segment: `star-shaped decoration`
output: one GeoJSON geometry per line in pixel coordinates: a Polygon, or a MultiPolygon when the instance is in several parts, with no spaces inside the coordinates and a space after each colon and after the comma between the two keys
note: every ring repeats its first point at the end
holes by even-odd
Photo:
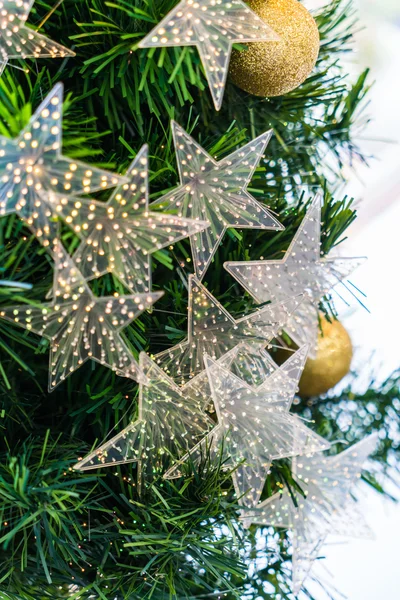
{"type": "Polygon", "coordinates": [[[247,187],[270,139],[272,132],[268,131],[220,161],[214,159],[176,123],[172,121],[172,128],[181,185],[154,202],[153,205],[187,218],[209,222],[210,226],[205,230],[190,237],[195,272],[198,278],[202,279],[228,227],[247,228],[256,228],[268,230],[280,230],[285,229],[263,205],[256,201],[247,191],[247,187]]]}
{"type": "Polygon", "coordinates": [[[57,224],[54,220],[56,213],[56,201],[53,192],[61,192],[65,194],[86,194],[127,182],[126,178],[72,159],[62,156],[61,152],[62,142],[62,112],[63,84],[57,84],[44,100],[18,137],[13,140],[0,135],[0,216],[15,212],[26,222],[32,231],[44,245],[49,245],[57,235],[57,224]]]}
{"type": "Polygon", "coordinates": [[[146,37],[139,42],[139,47],[143,48],[183,46],[197,46],[216,110],[221,108],[229,66],[232,44],[237,43],[264,41],[279,41],[280,37],[274,32],[272,28],[255,13],[241,0],[182,0],[146,37]]]}
{"type": "Polygon", "coordinates": [[[370,531],[357,509],[357,503],[352,494],[355,484],[361,476],[362,468],[368,457],[375,450],[378,439],[377,434],[373,434],[333,457],[320,454],[298,457],[293,460],[293,471],[305,496],[292,487],[290,492],[286,489],[281,493],[277,493],[263,502],[253,511],[243,511],[243,525],[248,528],[251,524],[286,528],[292,530],[293,555],[293,593],[297,595],[310,571],[314,561],[319,555],[321,547],[329,534],[351,537],[370,537],[370,531]],[[297,506],[293,503],[294,496],[297,506]]]}
{"type": "Polygon", "coordinates": [[[157,363],[174,379],[182,385],[200,373],[204,368],[203,355],[206,353],[214,359],[218,359],[245,339],[264,346],[274,338],[282,329],[285,323],[297,308],[303,297],[286,299],[285,302],[268,305],[237,320],[227,311],[195,276],[191,274],[189,278],[188,327],[188,336],[184,341],[154,356],[157,363]]]}
{"type": "Polygon", "coordinates": [[[145,144],[139,152],[127,172],[128,183],[118,187],[106,203],[97,201],[59,195],[55,200],[57,213],[64,219],[82,240],[73,258],[87,280],[97,277],[109,272],[114,274],[133,292],[148,292],[151,286],[151,254],[158,250],[196,233],[208,226],[206,222],[192,220],[159,212],[148,212],[148,148],[145,144]]]}
{"type": "Polygon", "coordinates": [[[38,334],[50,340],[49,392],[52,390],[89,359],[109,367],[120,375],[137,380],[144,380],[143,375],[137,363],[120,334],[121,329],[127,326],[164,294],[160,292],[113,297],[95,297],[83,277],[61,245],[56,243],[53,252],[56,263],[54,273],[53,300],[40,306],[24,305],[9,307],[0,310],[0,317],[38,334]]]}
{"type": "Polygon", "coordinates": [[[283,258],[279,260],[266,260],[239,262],[225,262],[224,267],[250,294],[258,303],[282,301],[297,294],[304,294],[305,298],[292,318],[286,325],[285,330],[297,345],[310,344],[310,358],[315,358],[316,354],[318,331],[318,306],[321,299],[336,285],[343,280],[363,262],[364,258],[320,258],[321,216],[321,197],[316,196],[283,258]]]}
{"type": "Polygon", "coordinates": [[[150,484],[156,475],[164,472],[167,465],[180,457],[211,429],[215,423],[199,409],[201,403],[195,402],[180,389],[145,353],[140,353],[140,367],[146,378],[146,382],[140,384],[139,395],[138,418],[117,435],[78,462],[74,468],[78,470],[86,470],[101,467],[113,466],[130,462],[138,462],[138,486],[140,492],[144,484],[150,484]]]}
{"type": "Polygon", "coordinates": [[[0,27],[0,59],[3,69],[9,59],[16,58],[43,58],[47,57],[52,58],[75,56],[74,52],[55,42],[25,25],[34,0],[1,0],[0,27]]]}
{"type": "Polygon", "coordinates": [[[281,392],[279,378],[268,384],[266,379],[259,387],[250,384],[206,355],[205,361],[212,397],[217,413],[218,425],[208,434],[185,456],[166,472],[165,478],[175,478],[181,475],[181,464],[189,459],[197,464],[209,453],[211,457],[211,465],[220,456],[222,448],[223,468],[236,468],[232,473],[233,482],[239,502],[244,506],[253,507],[258,505],[272,460],[305,453],[319,451],[329,447],[329,443],[306,427],[300,419],[289,413],[292,397],[289,401],[286,392],[281,392]]]}

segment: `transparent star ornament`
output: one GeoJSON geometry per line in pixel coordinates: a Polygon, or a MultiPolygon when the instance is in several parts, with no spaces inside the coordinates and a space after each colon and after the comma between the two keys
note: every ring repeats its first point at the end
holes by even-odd
{"type": "Polygon", "coordinates": [[[55,42],[25,25],[34,0],[0,0],[0,72],[3,70],[9,59],[18,58],[62,58],[70,56],[76,56],[74,52],[55,42]]]}
{"type": "Polygon", "coordinates": [[[55,219],[57,212],[58,196],[51,193],[76,194],[86,194],[125,183],[126,178],[66,157],[61,154],[62,140],[62,113],[63,85],[58,83],[50,92],[33,115],[27,125],[17,138],[11,139],[0,135],[0,215],[6,215],[15,212],[25,221],[31,230],[44,246],[48,246],[57,235],[58,228],[55,219]]]}
{"type": "Polygon", "coordinates": [[[252,524],[286,528],[292,531],[291,539],[293,547],[292,562],[293,594],[298,594],[316,559],[320,556],[321,548],[328,535],[362,538],[371,538],[371,532],[360,513],[354,495],[355,486],[361,475],[363,466],[371,453],[375,450],[378,440],[377,434],[372,434],[339,454],[330,457],[322,453],[293,458],[292,470],[305,496],[292,486],[290,494],[287,488],[264,501],[253,511],[242,510],[243,526],[248,527],[252,524]]]}
{"type": "Polygon", "coordinates": [[[186,218],[209,222],[210,227],[190,237],[194,268],[198,278],[202,279],[228,227],[245,228],[255,228],[269,230],[283,230],[282,226],[265,206],[256,201],[246,189],[271,137],[272,131],[266,132],[218,162],[212,157],[176,123],[172,122],[172,128],[180,180],[179,186],[156,201],[151,205],[186,218]]]}
{"type": "Polygon", "coordinates": [[[166,471],[165,478],[170,479],[181,476],[182,464],[189,460],[196,464],[201,463],[206,456],[210,456],[210,464],[217,464],[221,458],[223,469],[235,469],[231,474],[239,503],[248,507],[255,507],[260,499],[272,460],[305,453],[319,451],[329,447],[329,443],[311,430],[297,417],[289,413],[293,396],[289,400],[286,393],[281,391],[279,378],[270,383],[265,378],[261,385],[253,385],[206,355],[205,361],[212,397],[216,410],[218,425],[175,465],[166,471]]]}
{"type": "Polygon", "coordinates": [[[98,297],[94,296],[78,269],[61,245],[56,243],[53,252],[55,261],[53,295],[52,301],[41,306],[27,304],[0,309],[0,317],[48,339],[50,343],[49,392],[51,391],[89,359],[93,360],[112,369],[122,376],[143,381],[144,376],[127,345],[121,336],[121,330],[129,324],[163,295],[163,292],[106,297],[98,297]]]}
{"type": "MultiPolygon", "coordinates": [[[[304,367],[308,352],[308,345],[304,346],[297,351],[282,365],[278,366],[266,350],[258,344],[251,342],[240,342],[237,346],[227,352],[218,360],[218,364],[226,369],[230,370],[250,385],[259,387],[265,391],[279,389],[279,395],[282,400],[282,406],[290,407],[294,396],[298,389],[298,384],[304,367]]],[[[203,370],[196,376],[188,381],[183,387],[186,394],[191,396],[194,401],[200,402],[204,400],[208,403],[202,409],[213,411],[212,394],[207,371],[203,370]]]]}
{"type": "Polygon", "coordinates": [[[182,46],[196,46],[198,50],[216,110],[221,108],[229,66],[232,44],[238,43],[262,41],[267,42],[275,42],[281,39],[270,26],[255,13],[241,0],[181,0],[148,35],[139,42],[139,48],[146,48],[182,46]]]}
{"type": "Polygon", "coordinates": [[[121,280],[128,289],[137,292],[148,292],[151,287],[151,254],[209,226],[207,222],[192,220],[159,212],[148,212],[148,146],[143,146],[129,168],[127,174],[128,182],[116,188],[108,202],[82,199],[66,195],[53,196],[57,212],[82,240],[73,258],[83,275],[88,279],[96,278],[108,272],[112,273],[121,280]]]}
{"type": "Polygon", "coordinates": [[[195,402],[180,389],[144,352],[140,354],[140,367],[147,380],[139,386],[138,417],[118,434],[85,457],[73,467],[77,470],[86,470],[134,462],[138,463],[137,481],[140,492],[146,484],[151,483],[157,475],[161,475],[167,466],[177,460],[212,428],[214,423],[200,408],[201,402],[195,402]]]}
{"type": "Polygon", "coordinates": [[[266,260],[239,262],[225,262],[224,267],[251,295],[258,303],[282,301],[298,294],[305,294],[304,300],[285,327],[285,331],[298,346],[308,342],[310,346],[310,358],[315,358],[317,346],[318,328],[318,306],[321,299],[335,286],[347,278],[365,259],[361,258],[321,258],[320,253],[321,219],[321,197],[317,194],[283,258],[279,260],[266,260]]]}
{"type": "Polygon", "coordinates": [[[293,298],[288,298],[285,302],[268,305],[236,320],[228,312],[196,277],[192,275],[189,277],[188,328],[188,337],[182,342],[154,356],[158,365],[166,371],[175,380],[182,386],[204,369],[203,354],[207,353],[213,358],[217,359],[230,350],[240,342],[246,339],[265,346],[269,342],[281,331],[285,323],[298,307],[303,297],[293,298]]]}

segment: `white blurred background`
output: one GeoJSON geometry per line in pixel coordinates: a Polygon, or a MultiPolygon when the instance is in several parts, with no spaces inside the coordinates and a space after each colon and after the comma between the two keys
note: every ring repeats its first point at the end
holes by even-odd
{"type": "MultiPolygon", "coordinates": [[[[354,311],[344,310],[341,319],[350,333],[355,347],[355,365],[368,360],[374,352],[374,360],[379,366],[379,375],[383,378],[400,365],[399,341],[400,241],[400,0],[355,0],[363,29],[356,37],[355,53],[346,59],[350,76],[355,78],[360,71],[367,66],[371,68],[371,80],[375,82],[370,94],[370,104],[367,111],[373,120],[358,142],[365,153],[374,156],[369,168],[359,165],[348,173],[349,184],[344,191],[356,198],[359,216],[348,232],[349,238],[340,249],[341,255],[368,256],[369,260],[352,276],[352,280],[367,295],[366,302],[371,314],[360,308],[354,311]]],[[[398,566],[400,530],[400,505],[384,500],[374,492],[363,489],[361,504],[365,515],[376,536],[374,541],[352,541],[336,545],[327,545],[324,549],[326,560],[316,565],[319,576],[342,593],[349,600],[400,600],[400,570],[398,566]]],[[[317,585],[310,584],[309,588],[318,600],[326,600],[326,596],[317,585]]],[[[310,9],[325,5],[322,0],[306,0],[305,5],[310,9]]],[[[400,488],[395,489],[391,486],[390,491],[400,497],[400,488]]]]}

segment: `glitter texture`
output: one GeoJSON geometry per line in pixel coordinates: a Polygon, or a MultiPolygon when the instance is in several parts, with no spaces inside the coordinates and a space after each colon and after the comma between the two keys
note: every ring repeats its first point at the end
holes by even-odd
{"type": "Polygon", "coordinates": [[[318,56],[320,43],[317,25],[308,11],[296,0],[250,0],[249,6],[257,14],[280,35],[281,41],[248,43],[248,51],[233,51],[229,71],[230,77],[237,86],[254,95],[267,97],[283,95],[296,88],[308,77],[314,66],[318,56]]]}

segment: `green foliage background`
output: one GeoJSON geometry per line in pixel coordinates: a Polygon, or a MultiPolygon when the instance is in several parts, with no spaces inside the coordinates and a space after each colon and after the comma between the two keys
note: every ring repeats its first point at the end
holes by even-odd
{"type": "MultiPolygon", "coordinates": [[[[190,470],[185,480],[157,483],[140,499],[135,492],[135,465],[77,475],[71,468],[78,458],[135,417],[137,385],[96,364],[85,364],[52,394],[47,394],[48,342],[0,320],[0,458],[0,600],[32,600],[63,598],[112,600],[234,598],[291,598],[289,548],[285,532],[241,530],[229,475],[217,466],[206,474],[190,470]],[[262,535],[269,567],[257,572],[249,568],[258,554],[255,543],[262,535]]],[[[316,68],[304,84],[284,97],[265,99],[250,96],[228,83],[222,110],[215,114],[196,48],[137,50],[137,43],[175,3],[171,0],[65,0],[58,4],[36,0],[28,24],[76,51],[76,59],[20,62],[23,71],[7,67],[0,80],[0,135],[16,136],[50,88],[58,81],[65,83],[63,154],[123,172],[144,142],[150,144],[151,196],[155,198],[176,185],[178,178],[169,123],[173,117],[218,159],[271,127],[275,133],[250,186],[251,192],[278,214],[286,229],[279,233],[229,230],[206,277],[206,284],[230,312],[239,316],[253,309],[253,303],[223,270],[223,261],[281,257],[305,214],[310,195],[320,188],[324,192],[322,253],[326,253],[342,240],[356,214],[349,199],[340,197],[343,167],[361,156],[355,139],[367,120],[363,111],[369,84],[366,71],[355,81],[349,81],[341,65],[341,53],[351,51],[352,35],[358,26],[350,1],[334,0],[316,16],[321,38],[321,51],[316,68]]],[[[398,373],[382,385],[373,383],[367,393],[355,396],[350,385],[341,395],[297,403],[294,410],[315,422],[315,428],[329,439],[355,441],[378,428],[382,435],[373,470],[364,479],[383,493],[375,476],[378,466],[383,472],[396,455],[399,426],[398,373]]],[[[125,338],[135,354],[144,349],[154,354],[185,337],[187,297],[185,282],[191,270],[189,246],[186,240],[154,255],[153,287],[167,292],[151,314],[146,314],[125,330],[125,338]]],[[[52,283],[52,260],[16,215],[0,219],[0,301],[3,305],[43,300],[52,283]]],[[[265,497],[283,485],[295,486],[287,460],[275,463],[265,491],[265,497]]],[[[121,290],[120,284],[109,275],[92,284],[99,295],[121,290]]],[[[71,252],[78,241],[68,229],[62,239],[71,252]]],[[[328,298],[321,308],[334,317],[334,306],[328,298]]]]}

